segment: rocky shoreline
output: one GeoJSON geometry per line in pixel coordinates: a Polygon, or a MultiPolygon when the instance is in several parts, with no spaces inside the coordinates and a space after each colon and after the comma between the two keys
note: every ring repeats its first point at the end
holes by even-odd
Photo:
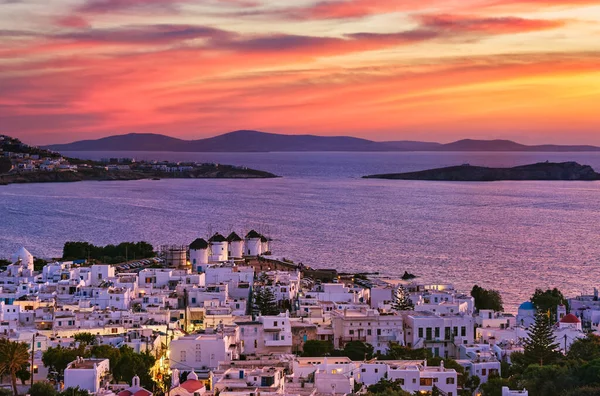
{"type": "Polygon", "coordinates": [[[179,172],[164,172],[156,171],[146,172],[135,170],[122,170],[82,169],[75,171],[44,171],[12,173],[0,175],[0,185],[34,183],[78,182],[81,181],[126,181],[148,179],[254,179],[277,178],[278,176],[268,172],[251,169],[233,167],[221,165],[217,167],[201,167],[191,171],[179,172]]]}

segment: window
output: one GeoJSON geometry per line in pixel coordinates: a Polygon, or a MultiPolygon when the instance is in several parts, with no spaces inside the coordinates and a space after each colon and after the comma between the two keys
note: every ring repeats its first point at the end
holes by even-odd
{"type": "Polygon", "coordinates": [[[198,350],[197,349],[195,358],[196,362],[200,362],[202,361],[201,356],[201,352],[202,351],[198,350]]]}
{"type": "Polygon", "coordinates": [[[372,330],[371,329],[367,329],[367,335],[371,336],[372,334],[372,330]]]}
{"type": "Polygon", "coordinates": [[[352,335],[354,335],[354,331],[352,328],[350,331],[349,329],[349,334],[352,335]]]}
{"type": "Polygon", "coordinates": [[[377,335],[381,335],[381,329],[377,329],[377,335]]]}
{"type": "Polygon", "coordinates": [[[378,368],[375,368],[374,371],[376,373],[378,373],[378,368]]]}
{"type": "Polygon", "coordinates": [[[420,385],[423,386],[433,386],[433,382],[432,378],[420,378],[420,385]]]}
{"type": "Polygon", "coordinates": [[[419,338],[423,338],[423,328],[418,328],[418,334],[419,338]]]}
{"type": "Polygon", "coordinates": [[[482,374],[483,376],[487,376],[487,369],[485,368],[482,369],[482,374]]]}
{"type": "Polygon", "coordinates": [[[191,300],[192,304],[195,304],[196,302],[196,298],[194,297],[193,296],[191,300]]]}
{"type": "Polygon", "coordinates": [[[432,328],[428,328],[430,327],[426,328],[426,340],[431,340],[432,338],[432,328]]]}
{"type": "Polygon", "coordinates": [[[439,338],[440,336],[440,329],[441,328],[437,327],[435,329],[435,338],[439,338]]]}
{"type": "Polygon", "coordinates": [[[186,355],[186,351],[185,350],[181,350],[183,351],[180,351],[180,360],[183,362],[187,361],[186,355]]]}
{"type": "Polygon", "coordinates": [[[455,383],[455,379],[453,378],[447,378],[446,380],[446,384],[453,384],[455,383]]]}
{"type": "Polygon", "coordinates": [[[367,369],[363,368],[362,367],[361,372],[365,373],[363,372],[366,372],[366,370],[367,369]]]}
{"type": "Polygon", "coordinates": [[[466,336],[466,328],[467,327],[463,326],[461,328],[461,336],[464,337],[466,336]]]}
{"type": "Polygon", "coordinates": [[[274,321],[274,325],[275,327],[278,326],[278,322],[276,321],[274,321]]]}
{"type": "Polygon", "coordinates": [[[458,336],[458,327],[455,326],[453,329],[453,334],[454,336],[458,336]]]}
{"type": "Polygon", "coordinates": [[[445,327],[445,340],[450,340],[451,338],[451,328],[449,327],[445,327]]]}

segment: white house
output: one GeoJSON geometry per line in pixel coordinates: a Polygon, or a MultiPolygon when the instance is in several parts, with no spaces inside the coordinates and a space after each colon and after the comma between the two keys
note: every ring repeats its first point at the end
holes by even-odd
{"type": "Polygon", "coordinates": [[[334,347],[341,350],[347,342],[354,341],[360,341],[368,343],[372,345],[376,353],[386,353],[390,342],[404,344],[403,323],[403,316],[386,314],[382,315],[376,310],[368,308],[362,309],[350,309],[336,310],[331,313],[331,318],[334,336],[334,347]]]}
{"type": "Polygon", "coordinates": [[[184,371],[213,369],[217,368],[220,362],[228,362],[239,358],[240,350],[237,330],[230,332],[219,331],[215,333],[195,334],[187,335],[171,341],[170,346],[170,367],[184,371]]]}
{"type": "Polygon", "coordinates": [[[64,372],[64,384],[65,388],[71,388],[79,387],[80,389],[84,389],[93,394],[97,393],[104,385],[104,381],[110,372],[109,361],[108,359],[90,359],[78,358],[78,359],[68,364],[64,372]]]}

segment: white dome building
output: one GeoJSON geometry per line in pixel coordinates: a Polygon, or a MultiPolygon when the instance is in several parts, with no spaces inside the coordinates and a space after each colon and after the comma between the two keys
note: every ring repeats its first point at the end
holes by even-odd
{"type": "Polygon", "coordinates": [[[521,304],[518,309],[517,321],[517,325],[520,325],[527,328],[535,322],[536,309],[532,302],[528,301],[521,304]]]}

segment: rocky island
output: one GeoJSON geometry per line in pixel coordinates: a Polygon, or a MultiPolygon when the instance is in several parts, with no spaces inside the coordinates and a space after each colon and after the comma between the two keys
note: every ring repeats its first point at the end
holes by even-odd
{"type": "Polygon", "coordinates": [[[130,158],[108,158],[101,161],[95,161],[64,157],[59,153],[24,144],[17,139],[6,136],[0,135],[0,185],[16,183],[67,182],[90,180],[101,181],[176,178],[223,178],[238,179],[261,178],[274,178],[278,176],[268,172],[230,165],[209,163],[159,161],[136,161],[130,158]]]}
{"type": "Polygon", "coordinates": [[[579,164],[575,162],[569,162],[557,163],[546,162],[509,168],[493,168],[468,165],[470,164],[414,172],[390,174],[383,174],[365,176],[362,178],[377,179],[440,181],[484,182],[493,181],[522,181],[526,180],[533,181],[550,181],[554,180],[573,181],[577,180],[584,181],[600,180],[600,174],[596,173],[591,166],[579,164]]]}

